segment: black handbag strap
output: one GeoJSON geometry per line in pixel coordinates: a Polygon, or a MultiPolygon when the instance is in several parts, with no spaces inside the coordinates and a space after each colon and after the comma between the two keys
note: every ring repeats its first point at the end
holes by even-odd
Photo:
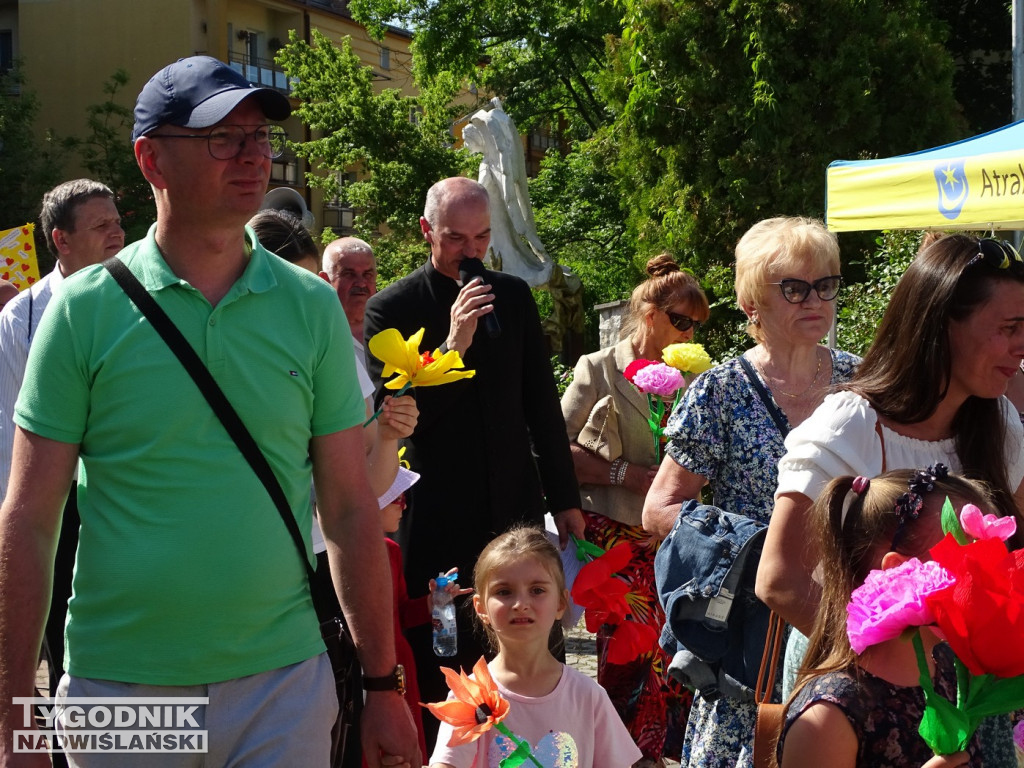
{"type": "Polygon", "coordinates": [[[315,574],[308,561],[304,542],[283,490],[275,474],[255,440],[226,396],[198,355],[164,311],[122,261],[114,256],[103,262],[104,266],[169,347],[192,378],[218,418],[266,489],[282,518],[300,555],[311,587],[315,584],[315,574]]]}
{"type": "Polygon", "coordinates": [[[783,438],[786,438],[790,430],[786,419],[757,375],[750,363],[745,356],[741,355],[739,359],[741,367],[765,406],[783,438]]]}

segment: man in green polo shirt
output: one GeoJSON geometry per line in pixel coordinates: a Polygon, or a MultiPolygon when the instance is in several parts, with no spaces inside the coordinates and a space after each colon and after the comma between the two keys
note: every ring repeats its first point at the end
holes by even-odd
{"type": "MultiPolygon", "coordinates": [[[[68,697],[207,697],[198,715],[209,736],[206,765],[327,765],[336,700],[302,561],[272,500],[181,364],[104,268],[94,266],[68,279],[41,322],[17,407],[13,471],[0,518],[0,761],[13,750],[12,731],[23,726],[13,696],[31,696],[61,506],[78,461],[81,534],[67,628],[67,673],[58,689],[58,707],[68,697]]],[[[287,118],[291,105],[282,93],[253,86],[222,62],[194,56],[166,67],[146,84],[135,107],[134,152],[157,200],[157,221],[146,238],[118,255],[196,350],[260,446],[286,494],[311,560],[309,484],[312,476],[336,586],[372,687],[363,716],[363,743],[369,765],[421,765],[414,726],[401,694],[384,681],[400,678],[393,653],[390,577],[373,494],[368,483],[361,426],[365,407],[354,376],[351,340],[342,310],[328,284],[266,252],[244,225],[263,201],[281,130],[267,122],[287,118]]],[[[138,765],[140,754],[73,753],[72,765],[138,765]]],[[[196,755],[146,754],[145,765],[189,765],[196,755]]]]}

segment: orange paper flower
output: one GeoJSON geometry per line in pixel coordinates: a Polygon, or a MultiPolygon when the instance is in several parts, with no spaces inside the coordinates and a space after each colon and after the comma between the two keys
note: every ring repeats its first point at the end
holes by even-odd
{"type": "Polygon", "coordinates": [[[426,708],[439,719],[454,727],[453,734],[448,743],[449,748],[473,742],[505,718],[509,710],[509,702],[501,696],[489,672],[485,659],[481,657],[474,666],[472,679],[461,670],[457,673],[451,669],[442,667],[441,670],[454,697],[444,702],[425,704],[426,708]]]}

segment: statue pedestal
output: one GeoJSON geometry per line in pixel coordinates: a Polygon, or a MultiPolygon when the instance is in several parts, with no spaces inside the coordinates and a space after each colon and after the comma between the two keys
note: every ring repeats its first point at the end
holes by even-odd
{"type": "Polygon", "coordinates": [[[625,312],[628,302],[623,300],[594,305],[594,311],[598,313],[599,323],[599,344],[602,349],[616,344],[620,339],[619,335],[622,324],[622,318],[625,312]]]}

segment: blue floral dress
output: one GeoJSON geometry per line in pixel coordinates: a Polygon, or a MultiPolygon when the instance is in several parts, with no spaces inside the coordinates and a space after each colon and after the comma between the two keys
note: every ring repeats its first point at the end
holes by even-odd
{"type": "MultiPolygon", "coordinates": [[[[710,481],[714,488],[713,504],[736,514],[742,514],[767,524],[774,505],[778,462],[785,452],[784,441],[764,404],[744,372],[738,359],[733,359],[704,373],[691,384],[667,425],[668,453],[681,467],[710,481]]],[[[708,702],[699,695],[695,698],[685,732],[681,765],[696,768],[727,768],[752,766],[753,735],[756,718],[756,704],[722,698],[708,702]]],[[[832,350],[832,386],[843,383],[851,377],[860,358],[845,352],[832,350]]]]}

